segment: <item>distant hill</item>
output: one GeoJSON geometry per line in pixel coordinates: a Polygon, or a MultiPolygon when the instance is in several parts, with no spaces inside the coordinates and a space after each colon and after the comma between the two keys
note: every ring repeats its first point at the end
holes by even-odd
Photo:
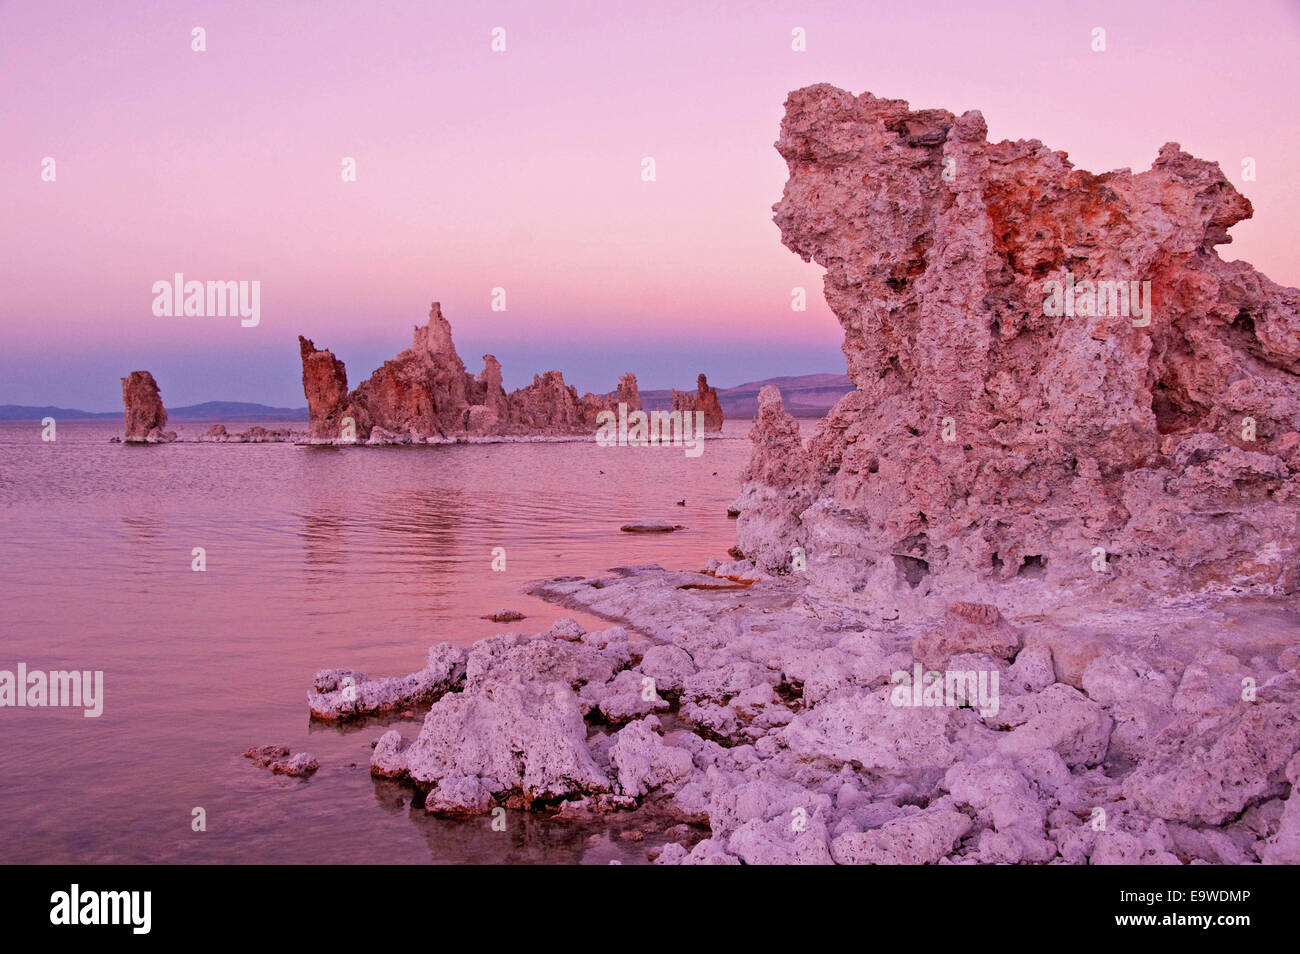
{"type": "MultiPolygon", "coordinates": [[[[717,388],[725,418],[742,420],[755,417],[758,409],[757,396],[763,385],[774,385],[780,390],[786,410],[795,417],[816,418],[823,417],[853,386],[845,374],[818,373],[809,375],[777,377],[743,384],[728,388],[717,388]]],[[[648,390],[641,392],[643,406],[648,410],[666,410],[671,408],[672,399],[671,390],[648,390]]]]}
{"type": "MultiPolygon", "coordinates": [[[[278,408],[255,403],[214,401],[167,409],[169,422],[202,421],[224,422],[231,421],[306,421],[309,415],[306,408],[278,408]]],[[[0,420],[9,421],[39,420],[48,416],[59,420],[82,419],[121,419],[123,411],[91,412],[75,409],[13,405],[0,405],[0,420]]]]}
{"type": "Polygon", "coordinates": [[[308,411],[307,407],[295,408],[273,407],[255,403],[235,402],[218,402],[214,401],[193,405],[167,409],[169,420],[189,421],[255,421],[259,420],[290,421],[308,421],[308,411]]]}
{"type": "Polygon", "coordinates": [[[85,419],[122,417],[122,412],[92,412],[48,406],[0,405],[0,421],[38,421],[50,416],[57,420],[76,419],[85,419]]]}

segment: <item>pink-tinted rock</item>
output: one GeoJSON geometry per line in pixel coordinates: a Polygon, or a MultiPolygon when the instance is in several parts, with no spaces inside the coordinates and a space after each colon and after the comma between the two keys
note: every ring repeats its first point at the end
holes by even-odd
{"type": "Polygon", "coordinates": [[[1012,730],[997,741],[998,752],[1021,759],[1043,749],[1053,749],[1070,766],[1096,765],[1106,757],[1113,721],[1102,707],[1068,685],[1054,683],[1039,693],[1012,696],[1002,701],[997,715],[986,719],[989,723],[1012,730]]]}
{"type": "Polygon", "coordinates": [[[273,774],[282,774],[294,777],[306,777],[315,773],[319,767],[317,760],[308,753],[304,752],[293,755],[286,759],[277,760],[270,763],[269,768],[273,774]]]}
{"type": "Polygon", "coordinates": [[[1115,721],[1109,752],[1137,760],[1146,755],[1151,749],[1160,730],[1172,720],[1174,714],[1172,706],[1174,688],[1167,676],[1131,654],[1112,654],[1098,657],[1083,672],[1082,685],[1089,697],[1107,708],[1115,721]]]}
{"type": "Polygon", "coordinates": [[[1037,623],[1025,627],[1025,642],[1027,646],[1046,649],[1050,653],[1056,680],[1083,689],[1083,675],[1089,664],[1107,651],[1107,643],[1092,630],[1085,628],[1070,628],[1049,624],[1037,623]]]}
{"type": "Polygon", "coordinates": [[[1266,864],[1283,865],[1300,865],[1300,752],[1292,757],[1285,770],[1285,775],[1291,786],[1290,794],[1286,801],[1277,831],[1260,850],[1260,858],[1266,864]]]}
{"type": "Polygon", "coordinates": [[[577,433],[587,428],[585,411],[575,389],[565,383],[560,371],[549,371],[541,375],[534,375],[533,383],[508,395],[511,426],[514,430],[531,433],[559,432],[564,433],[577,433]]]}
{"type": "Polygon", "coordinates": [[[317,673],[314,680],[315,691],[307,695],[311,718],[323,721],[342,722],[365,716],[397,711],[434,702],[444,694],[459,688],[465,679],[467,655],[465,650],[443,642],[431,648],[425,668],[405,676],[370,679],[363,674],[350,670],[323,670],[317,673]]]}
{"type": "Polygon", "coordinates": [[[694,662],[686,651],[675,645],[657,645],[647,650],[637,668],[644,675],[652,680],[656,693],[679,694],[686,679],[697,671],[694,662]]]}
{"type": "Polygon", "coordinates": [[[585,714],[595,710],[610,724],[621,724],[635,718],[670,708],[670,704],[657,693],[652,684],[647,685],[647,677],[629,669],[618,673],[610,682],[602,684],[588,683],[579,695],[585,714]]]}
{"type": "Polygon", "coordinates": [[[661,727],[658,719],[652,715],[629,724],[619,731],[610,749],[610,760],[619,788],[623,794],[638,797],[665,786],[675,786],[689,777],[692,767],[692,760],[689,752],[683,749],[665,745],[660,734],[661,727]]]}
{"type": "Polygon", "coordinates": [[[818,759],[858,766],[881,778],[904,780],[913,784],[933,784],[962,753],[953,740],[954,708],[906,708],[892,705],[888,688],[871,692],[840,696],[820,703],[809,712],[800,713],[778,734],[789,750],[804,759],[818,759]]]}
{"type": "Polygon", "coordinates": [[[594,426],[595,414],[623,400],[641,407],[634,375],[624,375],[615,394],[586,403],[556,370],[535,376],[532,384],[508,394],[503,390],[501,366],[493,355],[484,355],[484,370],[474,376],[468,373],[453,344],[451,328],[438,302],[433,302],[427,325],[414,328],[411,347],[386,362],[352,392],[348,392],[345,366],[329,352],[316,349],[311,341],[300,337],[304,387],[310,416],[309,440],[347,443],[349,434],[360,444],[414,443],[480,437],[583,434],[594,426]]]}
{"type": "Polygon", "coordinates": [[[1162,818],[1193,824],[1217,825],[1237,815],[1250,804],[1287,791],[1286,767],[1300,747],[1300,708],[1294,699],[1243,703],[1206,725],[1191,715],[1179,715],[1158,736],[1150,754],[1124,782],[1124,794],[1142,810],[1162,818]]]}
{"type": "Polygon", "coordinates": [[[586,425],[592,428],[596,428],[598,415],[607,410],[617,414],[620,403],[625,405],[627,412],[642,410],[642,400],[635,374],[628,373],[621,376],[616,391],[610,394],[600,395],[590,393],[583,395],[581,402],[586,425]]]}
{"type": "Polygon", "coordinates": [[[149,371],[134,371],[121,380],[124,409],[124,443],[162,443],[175,437],[164,431],[168,417],[162,402],[158,386],[149,371]]]}
{"type": "Polygon", "coordinates": [[[257,766],[267,768],[274,774],[282,774],[294,777],[306,777],[312,775],[319,768],[318,761],[307,752],[290,755],[289,747],[282,745],[264,745],[248,749],[243,755],[253,761],[257,766]]]}
{"type": "Polygon", "coordinates": [[[385,778],[409,778],[407,756],[411,743],[396,730],[388,730],[377,740],[371,757],[370,770],[372,775],[385,778]]]}
{"type": "Polygon", "coordinates": [[[1037,792],[1016,763],[1002,755],[995,755],[977,764],[963,763],[955,765],[947,772],[943,784],[950,792],[956,805],[970,807],[981,822],[992,825],[1002,837],[980,841],[981,862],[986,863],[1018,863],[1023,860],[1043,862],[1056,856],[1056,848],[1046,837],[1045,827],[1046,809],[1037,792]]]}
{"type": "Polygon", "coordinates": [[[276,760],[286,758],[291,754],[288,746],[276,744],[268,744],[260,746],[251,747],[244,753],[244,757],[253,760],[258,767],[266,767],[276,760]]]}
{"type": "Polygon", "coordinates": [[[859,833],[844,833],[831,843],[831,852],[836,862],[842,864],[934,864],[950,853],[972,826],[970,818],[958,811],[942,809],[919,813],[888,822],[879,828],[859,833]]]}
{"type": "Polygon", "coordinates": [[[609,781],[593,761],[586,745],[586,730],[576,696],[565,682],[524,682],[516,676],[463,692],[444,695],[429,711],[419,735],[405,753],[406,770],[413,781],[435,789],[450,778],[463,796],[467,779],[477,779],[481,787],[495,797],[518,793],[526,802],[557,800],[574,795],[609,791],[609,781]]]}
{"type": "Polygon", "coordinates": [[[720,432],[724,421],[723,411],[716,390],[708,385],[706,375],[702,373],[697,378],[697,393],[672,391],[672,410],[685,413],[699,411],[703,413],[704,427],[706,432],[720,432]]]}
{"type": "Polygon", "coordinates": [[[1244,263],[1222,261],[1214,249],[1252,208],[1216,167],[1167,144],[1148,172],[1086,173],[1037,141],[989,143],[979,112],[911,111],[906,103],[817,85],[791,93],[777,146],[791,173],[774,217],[787,247],[825,267],[825,297],[844,328],[848,373],[856,388],[828,415],[800,461],[772,461],[786,450],[757,442],[755,476],[789,511],[740,509],[740,549],[776,561],[793,541],[809,540],[809,568],[832,563],[847,585],[972,594],[1004,583],[1021,605],[1056,602],[1063,586],[1106,596],[1234,589],[1281,595],[1300,587],[1300,502],[1292,472],[1300,410],[1300,291],[1276,285],[1244,263]],[[1046,282],[1150,282],[1150,313],[1102,314],[1052,315],[1046,282]]]}
{"type": "Polygon", "coordinates": [[[318,440],[339,439],[342,425],[343,409],[348,393],[346,369],[344,363],[327,350],[316,349],[312,341],[299,336],[303,386],[308,405],[309,419],[309,437],[318,440]]]}
{"type": "Polygon", "coordinates": [[[796,823],[789,815],[782,815],[764,820],[754,819],[747,822],[729,836],[726,848],[745,864],[752,865],[829,865],[835,863],[830,850],[826,825],[821,817],[814,814],[796,823]]]}
{"type": "Polygon", "coordinates": [[[806,478],[808,463],[796,420],[784,410],[780,392],[774,385],[764,385],[758,396],[759,409],[755,424],[749,435],[754,448],[750,461],[741,476],[741,492],[734,508],[740,518],[737,525],[737,551],[763,569],[785,571],[792,563],[792,547],[806,547],[807,535],[801,516],[811,503],[810,483],[806,478]]]}
{"type": "Polygon", "coordinates": [[[985,654],[1009,661],[1014,659],[1022,644],[1019,632],[1005,620],[995,606],[982,603],[958,602],[948,606],[941,624],[924,632],[916,638],[913,644],[913,652],[916,659],[932,669],[943,669],[953,655],[961,653],[985,654]]]}
{"type": "Polygon", "coordinates": [[[425,806],[427,812],[447,817],[467,817],[485,814],[494,806],[495,800],[489,786],[476,776],[452,776],[442,778],[433,790],[426,795],[425,806]]]}

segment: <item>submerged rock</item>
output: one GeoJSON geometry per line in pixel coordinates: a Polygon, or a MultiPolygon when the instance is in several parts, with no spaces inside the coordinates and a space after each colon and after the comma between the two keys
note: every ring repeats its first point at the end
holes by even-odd
{"type": "Polygon", "coordinates": [[[206,443],[273,443],[292,442],[297,440],[303,435],[291,429],[280,429],[270,430],[259,425],[250,426],[247,431],[230,433],[224,424],[213,424],[201,435],[191,440],[206,443]]]}
{"type": "Polygon", "coordinates": [[[244,753],[245,757],[251,759],[259,767],[267,768],[274,774],[282,774],[294,777],[308,777],[320,768],[315,758],[304,752],[291,755],[288,746],[271,744],[251,748],[244,753]]]}

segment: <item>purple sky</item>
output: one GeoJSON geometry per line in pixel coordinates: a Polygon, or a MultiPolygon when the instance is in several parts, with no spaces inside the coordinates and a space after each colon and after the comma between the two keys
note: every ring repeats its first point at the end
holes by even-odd
{"type": "Polygon", "coordinates": [[[785,250],[770,217],[787,173],[773,146],[788,90],[819,81],[951,110],[982,109],[992,138],[1038,138],[1089,170],[1146,169],[1166,140],[1218,163],[1257,208],[1221,255],[1249,260],[1280,283],[1299,285],[1296,92],[1300,5],[1280,0],[1145,2],[972,2],[776,3],[258,3],[0,2],[0,204],[5,220],[0,240],[0,403],[57,404],[105,411],[120,405],[119,376],[139,367],[154,371],[169,406],[219,399],[302,405],[296,334],[305,334],[346,361],[353,385],[401,348],[438,298],[471,371],[486,350],[502,359],[509,388],[556,367],[581,390],[612,390],[621,371],[635,370],[644,388],[691,385],[700,369],[721,386],[779,374],[843,370],[839,327],[821,299],[821,270],[785,250]],[[193,279],[261,281],[261,325],[242,329],[237,318],[155,318],[151,286],[178,271],[193,279]],[[808,288],[809,311],[791,312],[791,287],[808,288]],[[342,157],[357,159],[357,182],[341,181],[342,157]],[[505,27],[507,51],[491,52],[491,30],[505,27]],[[192,28],[205,28],[207,52],[191,51],[192,28]],[[1240,181],[1245,156],[1256,159],[1257,182],[1240,181]],[[489,309],[496,286],[507,289],[507,311],[489,309]],[[807,52],[791,50],[793,28],[807,30],[807,52]],[[657,182],[641,181],[644,156],[655,158],[657,182]],[[1106,29],[1106,52],[1092,52],[1092,29],[1106,29]],[[41,181],[45,156],[55,157],[56,181],[41,181]]]}

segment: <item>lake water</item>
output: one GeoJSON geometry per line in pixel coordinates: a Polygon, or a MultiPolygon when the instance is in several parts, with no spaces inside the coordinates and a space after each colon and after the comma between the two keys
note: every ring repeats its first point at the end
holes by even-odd
{"type": "Polygon", "coordinates": [[[589,825],[512,813],[505,833],[491,832],[487,820],[449,821],[427,817],[404,785],[372,780],[368,768],[371,742],[391,725],[414,737],[419,720],[390,719],[345,729],[309,722],[305,697],[319,668],[352,666],[373,676],[405,674],[421,667],[429,645],[446,640],[463,645],[508,628],[533,634],[570,615],[590,628],[610,625],[523,595],[531,581],[639,562],[696,570],[734,544],[734,522],[725,517],[750,451],[747,422],[734,422],[695,459],[678,448],[601,448],[590,442],[339,449],[286,444],[129,446],[108,442],[120,421],[65,421],[48,444],[35,423],[0,423],[0,670],[103,670],[103,716],[85,719],[80,709],[0,708],[0,862],[594,862],[644,860],[645,847],[589,825]],[[307,781],[274,776],[241,756],[245,748],[276,742],[314,754],[322,767],[307,781]],[[670,519],[688,530],[663,536],[619,533],[619,525],[635,519],[670,519]],[[504,606],[527,614],[522,622],[500,625],[480,618],[504,606]],[[490,569],[494,547],[506,548],[506,571],[490,569]],[[191,570],[195,546],[206,550],[206,572],[191,570]],[[206,813],[206,832],[192,831],[193,810],[206,813]]]}

